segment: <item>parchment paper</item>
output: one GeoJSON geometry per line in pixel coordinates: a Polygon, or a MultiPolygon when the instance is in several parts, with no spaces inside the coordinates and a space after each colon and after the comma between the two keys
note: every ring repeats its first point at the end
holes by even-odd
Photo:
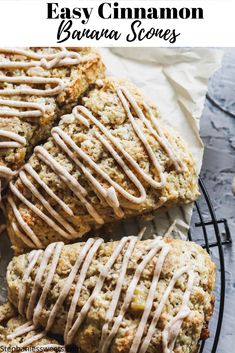
{"type": "MultiPolygon", "coordinates": [[[[203,153],[203,145],[199,135],[199,124],[207,89],[208,80],[215,70],[219,68],[222,58],[222,52],[210,49],[130,48],[113,48],[101,50],[110,75],[114,76],[118,76],[122,78],[127,77],[143,90],[145,94],[153,100],[159,108],[162,117],[167,123],[176,128],[187,143],[196,161],[198,174],[201,168],[203,153]]],[[[192,204],[184,207],[176,207],[167,212],[162,212],[150,215],[149,219],[138,217],[134,220],[123,221],[118,224],[106,226],[107,238],[118,238],[124,235],[136,234],[144,226],[148,226],[144,237],[150,237],[154,234],[162,235],[171,224],[176,220],[174,231],[174,236],[186,237],[192,213],[192,204]]],[[[10,249],[10,245],[6,234],[1,234],[0,241],[0,302],[3,302],[6,296],[6,267],[12,255],[10,249]]]]}

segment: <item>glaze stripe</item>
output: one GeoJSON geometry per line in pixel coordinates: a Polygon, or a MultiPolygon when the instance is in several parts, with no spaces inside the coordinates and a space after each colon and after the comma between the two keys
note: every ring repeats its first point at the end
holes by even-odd
{"type": "MultiPolygon", "coordinates": [[[[77,259],[75,264],[71,270],[69,275],[55,304],[51,311],[50,315],[47,322],[46,331],[49,331],[53,325],[57,314],[60,309],[70,290],[76,276],[82,264],[85,260],[90,249],[94,244],[95,240],[93,239],[89,239],[82,248],[78,258],[77,259]]],[[[79,283],[79,281],[76,282],[79,283]]],[[[87,259],[86,262],[87,264],[87,259]]]]}
{"type": "Polygon", "coordinates": [[[74,293],[68,313],[68,315],[64,334],[64,338],[65,342],[69,344],[70,340],[69,333],[71,329],[73,326],[73,322],[76,310],[76,308],[80,294],[83,285],[86,278],[87,272],[92,261],[94,256],[103,242],[103,239],[97,239],[90,250],[89,251],[85,261],[81,269],[80,274],[78,278],[74,293]]]}
{"type": "Polygon", "coordinates": [[[169,323],[167,324],[162,333],[163,344],[163,348],[165,353],[170,353],[173,351],[175,343],[179,333],[183,320],[188,317],[191,311],[188,307],[188,305],[191,293],[192,292],[195,275],[191,270],[187,271],[188,276],[188,280],[186,290],[183,296],[183,299],[181,307],[177,315],[171,319],[169,323]]]}
{"type": "Polygon", "coordinates": [[[30,253],[28,258],[29,262],[29,266],[27,267],[22,280],[22,285],[19,290],[19,295],[18,310],[21,315],[24,316],[24,300],[26,292],[26,285],[30,275],[39,257],[42,253],[42,251],[37,251],[35,250],[30,253]]]}
{"type": "Polygon", "coordinates": [[[33,311],[33,323],[35,327],[38,325],[41,312],[45,304],[46,298],[48,293],[50,289],[51,284],[53,280],[58,263],[61,253],[64,244],[61,242],[56,245],[55,250],[50,269],[49,270],[47,276],[46,281],[44,285],[43,290],[41,294],[38,302],[36,306],[33,311]]]}
{"type": "MultiPolygon", "coordinates": [[[[145,353],[147,350],[152,338],[159,319],[163,309],[168,299],[171,292],[174,287],[177,280],[184,274],[189,274],[190,269],[188,268],[190,267],[185,267],[178,269],[174,274],[170,282],[161,299],[155,311],[151,322],[148,329],[146,337],[144,339],[139,351],[139,353],[145,353]]],[[[167,349],[166,351],[166,346],[162,346],[164,347],[164,353],[168,353],[167,349]]],[[[181,310],[178,312],[181,313],[181,310]]]]}
{"type": "Polygon", "coordinates": [[[102,328],[101,340],[100,341],[99,348],[99,352],[103,352],[104,343],[106,340],[108,336],[109,326],[111,321],[113,320],[120,296],[123,284],[125,279],[126,273],[130,259],[135,247],[136,243],[138,239],[134,237],[130,238],[128,247],[124,257],[115,289],[113,293],[111,302],[109,308],[106,313],[105,319],[105,323],[102,328]]]}
{"type": "Polygon", "coordinates": [[[115,248],[104,267],[102,268],[94,289],[91,295],[84,305],[83,306],[77,317],[77,318],[72,327],[65,338],[65,342],[68,344],[72,342],[74,337],[80,326],[84,320],[94,300],[100,291],[107,276],[112,267],[127,241],[128,239],[129,238],[125,237],[120,240],[120,241],[115,248]]]}
{"type": "Polygon", "coordinates": [[[8,337],[7,335],[8,340],[13,340],[13,339],[23,335],[24,334],[25,334],[32,331],[33,329],[34,331],[34,326],[31,321],[29,321],[19,327],[17,327],[13,333],[8,335],[8,337]]]}
{"type": "Polygon", "coordinates": [[[171,248],[170,246],[166,245],[166,246],[162,248],[161,252],[158,259],[156,263],[153,277],[146,302],[144,311],[142,316],[138,327],[133,341],[129,353],[134,353],[138,352],[138,349],[140,345],[144,331],[146,327],[152,308],[154,300],[155,292],[157,287],[164,262],[171,248]]]}
{"type": "MultiPolygon", "coordinates": [[[[42,244],[38,237],[36,235],[32,230],[29,225],[25,222],[20,212],[16,206],[15,201],[14,203],[13,199],[10,194],[8,197],[8,201],[10,205],[11,206],[15,217],[22,230],[24,230],[24,231],[31,241],[33,242],[35,248],[35,246],[42,249],[42,244]]],[[[22,240],[23,242],[24,240],[25,239],[21,237],[22,232],[18,233],[18,234],[22,240]]]]}
{"type": "Polygon", "coordinates": [[[113,325],[101,348],[101,353],[105,353],[108,352],[109,346],[110,346],[112,341],[116,335],[121,324],[124,316],[131,302],[134,292],[142,274],[142,273],[148,264],[158,252],[165,244],[161,239],[158,243],[156,242],[154,247],[150,247],[150,251],[145,255],[143,256],[142,260],[138,266],[137,267],[133,277],[129,285],[122,305],[120,311],[118,315],[114,320],[113,325]]]}
{"type": "Polygon", "coordinates": [[[53,254],[54,249],[55,250],[55,254],[52,261],[51,265],[51,267],[57,256],[56,255],[57,251],[59,251],[61,243],[51,243],[46,249],[43,253],[40,265],[37,272],[31,294],[29,300],[26,312],[26,316],[27,320],[31,320],[33,317],[34,309],[36,304],[37,298],[38,293],[41,287],[41,284],[43,277],[45,271],[49,262],[49,261],[53,254]]]}
{"type": "Polygon", "coordinates": [[[17,134],[13,132],[8,131],[0,129],[0,139],[1,137],[5,137],[9,139],[10,139],[10,141],[0,142],[0,148],[13,148],[22,147],[26,145],[26,139],[18,134],[17,134]]]}

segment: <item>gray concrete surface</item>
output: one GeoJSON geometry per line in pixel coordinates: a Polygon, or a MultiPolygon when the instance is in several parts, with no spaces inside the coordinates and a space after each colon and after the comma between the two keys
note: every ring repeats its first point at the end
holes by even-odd
{"type": "MultiPolygon", "coordinates": [[[[226,297],[224,319],[223,325],[218,348],[218,353],[230,353],[235,352],[235,197],[232,192],[232,181],[235,176],[235,118],[228,115],[222,112],[207,100],[206,102],[201,121],[201,135],[205,144],[205,150],[204,159],[201,176],[208,190],[216,212],[217,218],[226,218],[228,222],[234,242],[232,246],[225,246],[224,248],[226,271],[226,297]]],[[[235,48],[225,49],[225,54],[221,69],[211,78],[209,86],[209,94],[224,108],[235,114],[235,48]]],[[[205,352],[210,353],[210,347],[206,345],[205,352]]],[[[215,248],[212,253],[218,259],[215,248]]],[[[216,289],[217,298],[219,294],[219,288],[216,289]]]]}

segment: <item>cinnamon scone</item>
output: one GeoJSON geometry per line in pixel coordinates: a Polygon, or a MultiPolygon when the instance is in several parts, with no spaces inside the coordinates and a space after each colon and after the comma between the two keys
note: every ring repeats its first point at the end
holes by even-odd
{"type": "Polygon", "coordinates": [[[34,330],[27,321],[19,315],[14,307],[8,302],[0,306],[0,346],[2,351],[11,351],[11,349],[15,351],[19,350],[19,351],[23,352],[24,348],[28,348],[37,347],[38,351],[43,352],[45,347],[45,352],[65,352],[64,346],[54,339],[49,337],[45,333],[38,330],[34,330]],[[21,328],[21,335],[17,331],[20,326],[21,328]],[[18,334],[14,335],[16,331],[18,334]]]}
{"type": "Polygon", "coordinates": [[[73,105],[77,102],[78,98],[98,79],[102,78],[104,74],[104,66],[99,55],[94,49],[85,48],[0,48],[0,178],[4,180],[4,183],[14,175],[24,163],[28,153],[39,141],[46,140],[53,124],[61,115],[71,110],[73,105]]]}
{"type": "Polygon", "coordinates": [[[195,243],[159,237],[151,240],[141,241],[136,236],[124,237],[121,241],[105,243],[99,238],[89,238],[86,243],[65,245],[61,242],[50,244],[46,250],[34,250],[29,253],[15,257],[9,265],[7,275],[9,300],[16,306],[20,314],[36,327],[39,325],[45,328],[43,332],[51,331],[56,334],[62,334],[66,345],[75,344],[81,353],[106,353],[110,352],[119,353],[197,353],[200,339],[208,338],[208,322],[212,315],[214,298],[213,293],[215,277],[215,266],[204,249],[195,243]]]}
{"type": "Polygon", "coordinates": [[[19,175],[18,179],[10,184],[10,193],[8,199],[8,230],[15,252],[19,253],[31,248],[43,248],[53,241],[70,241],[105,223],[151,211],[161,207],[192,202],[198,195],[197,176],[193,159],[186,145],[179,136],[161,121],[156,107],[145,99],[140,91],[130,82],[108,78],[103,81],[103,85],[92,90],[83,99],[83,105],[76,106],[71,114],[62,117],[58,126],[52,129],[51,136],[43,146],[37,146],[32,156],[19,175]]]}

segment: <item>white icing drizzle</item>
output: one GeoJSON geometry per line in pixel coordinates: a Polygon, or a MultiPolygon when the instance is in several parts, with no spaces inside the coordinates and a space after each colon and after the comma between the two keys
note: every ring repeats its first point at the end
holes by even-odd
{"type": "Polygon", "coordinates": [[[84,305],[83,306],[77,317],[77,318],[73,324],[72,328],[69,330],[65,338],[65,342],[68,344],[72,343],[74,337],[80,326],[86,317],[87,314],[94,300],[100,291],[106,278],[110,271],[117,258],[120,254],[122,250],[128,239],[129,238],[125,237],[121,239],[121,240],[115,248],[113,252],[104,267],[102,268],[93,291],[91,295],[84,305]]]}
{"type": "MultiPolygon", "coordinates": [[[[91,165],[94,169],[94,166],[97,173],[98,173],[107,181],[125,198],[129,201],[133,203],[140,204],[145,201],[146,197],[146,193],[144,188],[139,180],[124,161],[110,144],[97,132],[96,136],[104,145],[108,150],[117,163],[118,163],[123,170],[127,176],[135,186],[139,192],[140,196],[136,197],[126,191],[118,184],[106,173],[87,156],[87,160],[85,159],[86,155],[84,151],[82,156],[85,161],[92,164],[91,165]]],[[[104,135],[127,160],[134,167],[136,171],[142,170],[135,161],[125,150],[120,143],[99,120],[94,117],[88,109],[82,106],[76,106],[73,111],[74,116],[82,123],[84,124],[85,117],[80,113],[83,113],[87,119],[87,125],[90,126],[89,120],[99,128],[104,135]]]]}
{"type": "MultiPolygon", "coordinates": [[[[15,329],[13,333],[8,335],[7,338],[10,341],[16,338],[33,331],[36,329],[32,322],[26,322],[26,323],[15,329]]],[[[22,348],[27,347],[33,343],[36,342],[46,336],[47,332],[46,331],[42,331],[42,332],[37,333],[25,340],[23,342],[18,344],[18,347],[22,348]]],[[[40,351],[42,351],[41,348],[64,348],[65,353],[66,351],[65,346],[57,344],[53,344],[39,345],[37,343],[37,348],[40,348],[40,351]]],[[[24,353],[28,352],[28,350],[24,350],[26,351],[21,351],[24,353]]]]}
{"type": "Polygon", "coordinates": [[[11,226],[15,235],[20,239],[22,239],[23,242],[30,248],[35,248],[35,244],[30,240],[29,239],[25,234],[20,231],[17,225],[13,220],[11,223],[11,226]]]}
{"type": "Polygon", "coordinates": [[[172,353],[174,348],[175,343],[179,333],[183,320],[188,317],[190,313],[190,309],[188,308],[188,304],[189,302],[191,293],[193,286],[195,275],[192,271],[187,271],[188,275],[188,280],[186,290],[183,296],[183,299],[181,307],[177,315],[171,319],[169,323],[167,324],[162,333],[163,345],[164,353],[172,353]]]}
{"type": "Polygon", "coordinates": [[[125,256],[123,260],[115,290],[114,290],[111,303],[110,304],[108,311],[106,313],[105,320],[105,324],[103,325],[100,343],[99,347],[99,351],[101,352],[105,349],[104,346],[105,341],[107,340],[108,334],[109,325],[113,318],[117,307],[125,277],[129,261],[132,254],[137,241],[137,239],[133,237],[134,238],[130,239],[129,245],[125,254],[125,256]]]}
{"type": "Polygon", "coordinates": [[[26,139],[18,134],[15,133],[10,131],[2,130],[0,128],[0,139],[1,137],[5,137],[9,139],[10,139],[10,141],[2,142],[0,142],[0,148],[13,148],[22,147],[26,145],[26,139]]]}
{"type": "Polygon", "coordinates": [[[20,348],[28,347],[31,344],[37,341],[46,336],[47,333],[44,331],[43,331],[39,333],[34,335],[31,337],[27,339],[21,343],[19,345],[20,348]]]}
{"type": "MultiPolygon", "coordinates": [[[[178,172],[181,167],[179,160],[176,158],[173,150],[162,132],[149,108],[144,104],[145,109],[150,116],[150,120],[147,119],[134,98],[126,88],[121,87],[117,89],[117,94],[124,108],[134,130],[136,134],[146,151],[159,179],[159,181],[147,174],[138,164],[135,160],[124,148],[116,137],[86,108],[82,106],[78,106],[73,109],[73,116],[83,125],[88,128],[91,124],[96,126],[100,132],[94,131],[94,137],[100,141],[116,162],[122,169],[127,177],[134,185],[140,196],[136,196],[126,190],[120,185],[107,173],[81,148],[76,144],[68,134],[59,127],[53,128],[51,132],[54,141],[84,175],[99,199],[104,201],[110,206],[117,217],[122,218],[124,214],[119,201],[119,196],[134,204],[142,204],[146,199],[146,191],[138,176],[154,188],[163,188],[166,182],[166,178],[154,152],[148,142],[144,132],[131,112],[130,107],[133,109],[137,117],[145,126],[165,150],[178,172]],[[96,174],[110,185],[104,187],[104,183],[98,180],[96,174]]],[[[77,234],[76,230],[56,211],[30,181],[27,176],[26,171],[65,212],[73,216],[72,210],[57,196],[51,190],[29,164],[26,164],[24,171],[20,172],[20,178],[25,187],[38,199],[50,216],[49,217],[41,210],[28,201],[20,191],[12,183],[10,186],[14,195],[64,238],[69,239],[75,238],[77,234]]],[[[38,158],[53,170],[55,174],[59,177],[74,194],[84,206],[92,218],[99,224],[103,224],[104,220],[99,214],[87,198],[87,191],[69,171],[63,166],[42,146],[37,146],[34,151],[38,158]]],[[[28,225],[25,229],[22,227],[25,223],[17,209],[16,205],[12,199],[10,204],[14,204],[14,212],[18,221],[31,241],[36,245],[34,239],[38,237],[28,225]]],[[[23,237],[20,238],[24,241],[23,237]]]]}
{"type": "MultiPolygon", "coordinates": [[[[24,220],[20,212],[17,208],[15,203],[10,194],[8,197],[8,201],[11,207],[17,222],[27,235],[30,239],[30,243],[33,243],[33,247],[42,248],[42,244],[38,237],[35,234],[30,227],[24,220]]],[[[15,234],[26,243],[25,242],[25,238],[22,237],[22,232],[20,231],[15,234]]],[[[15,223],[15,222],[13,224],[17,225],[15,223]]],[[[14,190],[16,189],[15,187],[14,190]]]]}
{"type": "Polygon", "coordinates": [[[11,340],[17,337],[22,336],[22,335],[32,331],[34,328],[34,326],[31,321],[29,321],[24,324],[16,328],[14,332],[8,335],[7,338],[9,340],[11,340]]]}
{"type": "Polygon", "coordinates": [[[34,61],[22,61],[24,60],[18,61],[0,61],[0,69],[23,69],[40,66],[46,69],[50,69],[55,67],[59,67],[76,65],[87,60],[87,57],[81,58],[79,52],[69,51],[65,48],[61,48],[61,51],[56,53],[37,53],[30,50],[19,48],[0,48],[0,54],[2,53],[14,55],[18,55],[26,57],[30,59],[34,59],[34,61]]]}
{"type": "MultiPolygon", "coordinates": [[[[68,312],[64,335],[65,344],[71,344],[81,325],[84,321],[96,297],[98,297],[106,279],[119,256],[122,257],[116,283],[108,309],[105,315],[105,320],[102,329],[99,349],[99,353],[109,352],[110,346],[118,331],[127,310],[131,303],[136,289],[144,270],[156,258],[153,274],[144,309],[135,333],[129,353],[145,353],[149,347],[159,319],[170,294],[179,278],[186,274],[188,278],[182,298],[182,303],[177,314],[166,324],[162,334],[163,353],[173,353],[175,343],[179,334],[183,320],[190,315],[189,304],[195,277],[193,270],[188,266],[177,269],[156,306],[154,306],[155,294],[166,257],[171,249],[171,245],[167,243],[160,237],[154,240],[147,245],[124,294],[121,307],[117,314],[118,304],[125,282],[128,266],[139,237],[130,236],[122,238],[117,244],[105,264],[101,269],[92,292],[76,316],[76,310],[82,288],[87,277],[88,270],[98,251],[103,242],[103,239],[89,239],[81,248],[77,259],[66,278],[56,302],[52,307],[44,330],[23,342],[22,348],[44,336],[52,328],[64,302],[68,296],[72,287],[75,288],[68,312]]],[[[22,281],[22,286],[19,291],[19,301],[18,308],[20,313],[26,314],[28,322],[15,330],[8,338],[14,338],[36,329],[48,294],[51,288],[63,246],[63,243],[52,243],[43,253],[42,250],[32,251],[28,256],[28,263],[22,281]],[[32,291],[29,297],[27,308],[25,304],[26,284],[40,258],[40,263],[38,264],[32,291]],[[45,270],[49,265],[49,271],[45,270]]]]}
{"type": "Polygon", "coordinates": [[[142,172],[141,168],[137,165],[136,169],[151,186],[155,188],[162,188],[166,183],[166,179],[164,174],[159,163],[142,130],[138,125],[135,120],[130,110],[128,103],[129,102],[131,107],[134,109],[137,115],[140,120],[144,119],[147,120],[144,116],[142,112],[132,95],[131,96],[126,88],[120,88],[117,92],[120,99],[124,107],[130,121],[136,134],[139,138],[146,150],[154,166],[156,171],[160,178],[160,182],[156,182],[154,179],[142,172]]]}
{"type": "Polygon", "coordinates": [[[137,285],[142,274],[142,273],[148,264],[154,257],[163,246],[165,244],[160,238],[160,240],[150,247],[150,251],[145,255],[140,263],[137,267],[134,275],[129,285],[122,305],[120,311],[118,315],[114,320],[112,328],[111,328],[109,333],[104,341],[102,346],[101,349],[101,353],[106,353],[108,350],[111,343],[113,339],[116,335],[121,324],[125,314],[130,304],[135,291],[137,285]]]}
{"type": "MultiPolygon", "coordinates": [[[[144,339],[139,351],[139,353],[145,353],[147,350],[150,343],[160,316],[165,305],[171,292],[174,287],[177,280],[184,274],[188,274],[189,277],[190,275],[190,282],[188,279],[188,284],[190,283],[191,290],[189,292],[188,287],[188,285],[186,290],[187,294],[187,298],[188,298],[187,302],[183,298],[184,304],[184,306],[183,311],[184,311],[188,301],[189,301],[189,297],[192,290],[191,283],[192,273],[189,267],[183,267],[175,272],[159,303],[154,313],[151,323],[150,323],[146,337],[144,339]]],[[[163,343],[164,353],[169,353],[165,350],[168,343],[165,346],[163,343]]],[[[181,315],[182,313],[182,306],[181,308],[177,315],[181,315]]],[[[171,334],[171,327],[166,330],[171,334]]],[[[166,333],[163,335],[166,336],[166,333]]],[[[164,339],[167,341],[167,338],[164,339]]]]}
{"type": "Polygon", "coordinates": [[[103,242],[103,240],[102,239],[98,239],[90,250],[82,267],[78,279],[75,289],[75,290],[71,303],[69,310],[65,329],[64,336],[65,342],[68,343],[72,340],[69,336],[69,333],[71,329],[73,322],[74,317],[76,310],[77,303],[79,298],[82,287],[86,277],[88,269],[95,254],[100,246],[103,242]]]}
{"type": "Polygon", "coordinates": [[[28,179],[23,171],[22,170],[19,174],[24,185],[29,188],[34,195],[35,196],[39,199],[48,212],[57,219],[57,221],[67,229],[71,234],[71,235],[66,232],[60,227],[50,218],[32,203],[27,200],[23,195],[15,186],[11,181],[10,183],[10,188],[13,193],[26,205],[31,209],[50,226],[56,231],[64,237],[64,238],[71,239],[75,232],[71,226],[66,222],[64,218],[63,218],[55,211],[53,209],[50,205],[37,190],[32,183],[28,179]]]}
{"type": "Polygon", "coordinates": [[[41,249],[40,251],[33,250],[28,256],[29,266],[27,267],[22,280],[22,284],[19,290],[18,313],[19,312],[23,317],[24,313],[24,300],[26,292],[26,284],[33,269],[39,257],[42,253],[41,249]]]}
{"type": "Polygon", "coordinates": [[[68,187],[77,197],[84,205],[86,208],[88,212],[95,220],[98,224],[104,224],[103,220],[92,205],[86,200],[85,196],[87,195],[87,191],[82,187],[75,177],[74,177],[62,166],[49,154],[45,148],[38,146],[34,150],[39,159],[40,159],[46,164],[50,166],[53,170],[63,181],[68,187]]]}
{"type": "Polygon", "coordinates": [[[142,316],[133,341],[129,353],[134,353],[138,352],[138,350],[148,319],[152,309],[152,304],[153,306],[155,292],[157,287],[163,264],[169,252],[171,247],[167,245],[164,247],[162,247],[162,249],[156,264],[153,277],[146,302],[144,311],[142,316]]]}
{"type": "MultiPolygon", "coordinates": [[[[97,172],[103,173],[102,171],[92,159],[76,145],[73,141],[63,130],[58,127],[52,129],[51,133],[53,137],[56,142],[63,150],[75,163],[82,171],[91,184],[92,184],[99,195],[101,195],[114,210],[117,216],[123,216],[123,212],[119,209],[119,203],[113,185],[107,190],[98,182],[92,174],[90,170],[83,165],[79,160],[79,159],[74,156],[74,152],[73,152],[66,146],[68,145],[73,149],[80,158],[84,158],[89,165],[97,172]]],[[[105,172],[104,174],[108,176],[105,172]]]]}
{"type": "MultiPolygon", "coordinates": [[[[68,294],[73,283],[76,275],[81,266],[85,259],[90,249],[94,244],[95,240],[93,239],[89,239],[82,248],[78,258],[70,273],[58,298],[57,301],[52,309],[47,323],[46,330],[49,331],[51,327],[52,327],[57,314],[61,307],[68,294]]],[[[79,281],[76,282],[79,283],[79,281]]],[[[97,245],[97,240],[96,243],[97,245]]],[[[87,264],[87,259],[86,262],[87,264]]],[[[75,292],[77,291],[76,289],[75,292]]]]}
{"type": "Polygon", "coordinates": [[[145,109],[148,113],[150,117],[151,122],[151,124],[148,119],[147,120],[141,110],[139,111],[141,119],[152,134],[157,140],[161,146],[165,151],[171,160],[173,164],[178,172],[182,171],[185,167],[183,163],[177,156],[175,152],[172,148],[172,147],[164,135],[164,134],[161,128],[148,105],[144,102],[143,104],[145,109]],[[153,124],[154,128],[150,125],[153,124]]]}
{"type": "MultiPolygon", "coordinates": [[[[16,84],[33,85],[40,85],[44,84],[45,86],[49,85],[50,86],[56,86],[52,88],[39,89],[28,87],[23,88],[23,87],[16,88],[10,89],[0,89],[0,96],[5,96],[26,95],[30,95],[46,97],[57,95],[64,89],[64,85],[62,80],[58,78],[33,77],[21,76],[10,77],[4,76],[0,76],[0,82],[4,82],[16,84]]],[[[5,105],[7,105],[7,101],[6,99],[5,105]]],[[[17,113],[14,115],[17,116],[17,113]]]]}
{"type": "Polygon", "coordinates": [[[45,284],[41,295],[33,314],[33,322],[35,326],[37,326],[41,312],[45,303],[46,298],[48,293],[55,274],[56,269],[59,259],[62,249],[64,244],[61,242],[56,245],[55,253],[53,258],[51,266],[49,270],[45,284]]]}
{"type": "Polygon", "coordinates": [[[7,109],[0,109],[0,116],[7,117],[16,116],[20,118],[37,118],[42,116],[45,112],[45,107],[42,105],[37,103],[21,101],[9,100],[4,99],[0,99],[0,106],[6,106],[9,108],[19,108],[32,109],[30,110],[23,111],[17,110],[19,111],[7,109]]]}
{"type": "Polygon", "coordinates": [[[9,168],[5,166],[0,166],[0,177],[6,178],[10,178],[14,177],[17,173],[17,171],[14,171],[9,168]]]}
{"type": "Polygon", "coordinates": [[[41,284],[42,278],[43,280],[44,273],[51,257],[53,256],[51,263],[50,268],[47,274],[47,279],[44,285],[44,289],[42,293],[38,302],[39,303],[43,302],[44,298],[45,292],[47,293],[50,287],[51,282],[53,278],[54,270],[58,262],[59,257],[63,246],[62,242],[58,243],[53,243],[48,246],[44,252],[42,257],[40,266],[35,279],[34,284],[29,300],[27,308],[26,315],[27,320],[31,320],[33,317],[33,321],[37,321],[38,317],[38,311],[34,310],[39,290],[40,290],[41,284]],[[54,251],[54,256],[53,254],[54,251]]]}
{"type": "Polygon", "coordinates": [[[29,163],[28,163],[24,166],[24,170],[26,170],[37,182],[47,193],[50,197],[54,199],[69,216],[73,216],[73,212],[70,207],[59,198],[47,185],[39,176],[29,163]]]}
{"type": "MultiPolygon", "coordinates": [[[[16,328],[14,332],[8,335],[7,334],[7,339],[10,341],[16,338],[33,331],[34,329],[35,331],[35,327],[32,323],[32,322],[29,321],[19,327],[16,328]]],[[[25,340],[17,345],[21,348],[27,347],[31,344],[37,341],[46,336],[47,332],[46,331],[42,331],[42,332],[37,333],[34,335],[25,340]]],[[[37,345],[37,348],[63,348],[66,353],[65,346],[57,344],[47,344],[45,345],[37,345]]],[[[21,351],[24,353],[28,352],[28,350],[24,350],[26,351],[21,351]]]]}

